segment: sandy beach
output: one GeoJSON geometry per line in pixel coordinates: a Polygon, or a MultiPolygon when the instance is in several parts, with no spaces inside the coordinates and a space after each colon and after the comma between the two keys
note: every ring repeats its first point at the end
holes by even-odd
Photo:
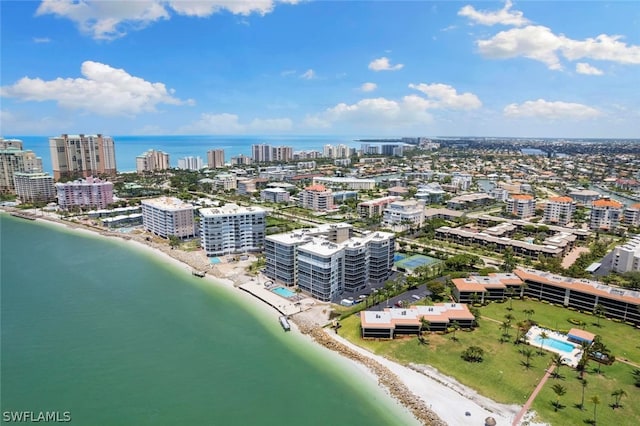
{"type": "MultiPolygon", "coordinates": [[[[499,425],[510,425],[520,406],[498,404],[425,365],[404,366],[372,353],[351,343],[324,327],[329,321],[329,305],[319,302],[311,306],[306,306],[304,311],[291,317],[294,333],[304,334],[316,343],[341,355],[362,373],[369,375],[423,425],[483,425],[486,417],[493,417],[499,425]]],[[[202,250],[186,251],[170,248],[166,241],[152,238],[144,233],[120,233],[94,227],[84,223],[70,222],[49,215],[38,216],[36,220],[42,220],[82,232],[124,240],[138,248],[190,273],[195,270],[207,272],[204,279],[214,285],[223,287],[243,297],[264,314],[276,318],[280,315],[278,311],[245,291],[241,291],[238,286],[255,279],[244,272],[251,260],[224,264],[212,265],[202,250]]]]}

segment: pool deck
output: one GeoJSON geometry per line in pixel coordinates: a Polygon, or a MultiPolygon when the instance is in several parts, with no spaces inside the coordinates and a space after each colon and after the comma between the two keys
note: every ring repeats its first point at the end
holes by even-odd
{"type": "Polygon", "coordinates": [[[563,356],[563,362],[564,364],[574,368],[578,365],[579,360],[581,359],[582,353],[580,346],[568,341],[568,336],[564,334],[550,330],[535,326],[532,326],[525,336],[528,343],[532,346],[540,348],[540,344],[535,340],[545,331],[548,337],[565,342],[575,347],[575,349],[569,354],[552,347],[545,344],[542,345],[543,350],[545,350],[559,354],[563,356]]]}
{"type": "Polygon", "coordinates": [[[287,316],[296,314],[309,308],[314,303],[313,299],[308,298],[298,301],[290,300],[278,295],[263,285],[256,281],[249,281],[239,286],[240,289],[250,294],[271,306],[283,315],[287,316]]]}

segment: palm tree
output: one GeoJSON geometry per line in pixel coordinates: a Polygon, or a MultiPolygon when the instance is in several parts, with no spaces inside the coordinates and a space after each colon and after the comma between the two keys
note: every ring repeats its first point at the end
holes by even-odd
{"type": "Polygon", "coordinates": [[[541,342],[539,354],[544,354],[543,348],[545,340],[549,338],[549,335],[544,331],[540,333],[540,336],[541,342]]]}
{"type": "Polygon", "coordinates": [[[598,396],[596,395],[595,395],[591,397],[591,401],[594,405],[594,419],[593,424],[596,425],[597,423],[597,407],[600,403],[600,400],[598,396]]]}
{"type": "Polygon", "coordinates": [[[525,355],[526,361],[523,362],[523,364],[528,370],[531,366],[530,359],[533,355],[533,350],[529,348],[526,348],[521,351],[521,352],[524,357],[525,355]]]}
{"type": "Polygon", "coordinates": [[[520,340],[524,331],[525,325],[524,321],[521,321],[516,324],[516,337],[514,343],[516,345],[520,343],[520,340]]]}
{"type": "Polygon", "coordinates": [[[506,295],[508,296],[509,302],[509,306],[507,309],[510,311],[514,310],[513,309],[512,305],[513,299],[514,294],[515,296],[515,291],[513,287],[508,287],[506,290],[506,295]]]}
{"type": "Polygon", "coordinates": [[[503,321],[500,327],[503,331],[500,341],[502,344],[504,341],[509,339],[510,335],[509,331],[511,327],[511,325],[510,321],[503,321]]]}
{"type": "Polygon", "coordinates": [[[600,304],[596,304],[598,305],[595,305],[593,313],[597,318],[597,326],[600,327],[600,320],[605,314],[606,316],[606,311],[604,307],[600,304]]]}
{"type": "Polygon", "coordinates": [[[555,367],[553,375],[554,378],[558,378],[560,377],[559,370],[561,366],[563,363],[563,359],[562,355],[558,354],[554,354],[551,356],[551,360],[555,367]]]}
{"type": "Polygon", "coordinates": [[[458,330],[461,328],[459,323],[457,322],[459,321],[453,321],[451,325],[451,326],[453,330],[453,334],[452,339],[453,341],[457,341],[456,335],[455,335],[457,330],[458,330]]]}
{"type": "Polygon", "coordinates": [[[582,393],[581,400],[580,409],[583,410],[585,409],[584,404],[585,390],[586,386],[587,388],[588,382],[586,379],[582,379],[581,381],[582,389],[582,393]]]}
{"type": "Polygon", "coordinates": [[[554,411],[558,412],[558,410],[561,406],[559,401],[560,397],[566,394],[566,388],[560,384],[554,384],[552,387],[553,392],[556,394],[556,400],[554,404],[554,411]]]}
{"type": "Polygon", "coordinates": [[[429,332],[430,330],[430,323],[423,315],[420,319],[420,333],[419,340],[421,344],[428,344],[428,340],[423,337],[423,333],[426,331],[429,332]]]}
{"type": "Polygon", "coordinates": [[[636,387],[640,387],[640,369],[635,369],[632,371],[632,375],[634,380],[634,384],[636,387]]]}
{"type": "Polygon", "coordinates": [[[524,309],[523,312],[527,317],[527,320],[531,320],[532,315],[536,313],[535,312],[533,309],[524,309]]]}
{"type": "Polygon", "coordinates": [[[620,401],[622,397],[627,396],[627,394],[625,390],[621,388],[620,388],[611,393],[611,394],[615,399],[614,403],[612,407],[613,409],[621,407],[620,401]]]}

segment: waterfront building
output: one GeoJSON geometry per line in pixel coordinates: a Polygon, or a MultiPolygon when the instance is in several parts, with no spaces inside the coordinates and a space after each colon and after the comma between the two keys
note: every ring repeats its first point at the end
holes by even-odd
{"type": "Polygon", "coordinates": [[[470,194],[467,194],[454,197],[447,201],[447,208],[455,210],[463,210],[486,205],[494,203],[495,199],[489,195],[485,193],[474,193],[470,194]]]}
{"type": "Polygon", "coordinates": [[[41,158],[36,156],[35,152],[28,150],[23,150],[23,144],[21,140],[14,139],[8,140],[0,138],[0,194],[16,193],[14,174],[19,173],[42,172],[42,162],[41,158]]]}
{"type": "Polygon", "coordinates": [[[259,163],[268,162],[272,161],[271,154],[272,154],[271,150],[271,146],[266,144],[253,144],[252,147],[252,162],[259,163]]]}
{"type": "Polygon", "coordinates": [[[39,172],[15,172],[14,177],[15,189],[17,197],[24,203],[44,202],[46,203],[56,200],[56,192],[53,177],[47,173],[39,172]]]}
{"type": "Polygon", "coordinates": [[[203,160],[199,157],[188,156],[178,160],[178,168],[185,170],[198,171],[204,168],[203,160]]]}
{"type": "Polygon", "coordinates": [[[49,137],[49,143],[54,179],[59,180],[63,178],[101,176],[106,175],[115,176],[117,172],[114,140],[110,137],[99,134],[93,135],[86,135],[82,134],[76,135],[64,134],[58,137],[49,137]]]}
{"type": "Polygon", "coordinates": [[[396,201],[402,200],[402,197],[396,196],[388,196],[384,197],[375,199],[362,202],[357,205],[359,216],[365,218],[370,218],[376,216],[382,217],[384,211],[389,204],[396,201]]]}
{"type": "Polygon", "coordinates": [[[590,229],[597,230],[599,229],[604,230],[613,230],[619,226],[622,215],[623,206],[622,204],[607,197],[596,200],[591,203],[590,229]]]}
{"type": "Polygon", "coordinates": [[[136,167],[137,173],[152,172],[167,170],[170,169],[169,154],[164,152],[151,149],[140,155],[136,157],[136,167]]]}
{"type": "Polygon", "coordinates": [[[332,191],[323,185],[315,184],[305,188],[305,189],[298,194],[301,207],[319,211],[325,211],[332,210],[334,207],[332,191]]]}
{"type": "Polygon", "coordinates": [[[363,179],[344,177],[323,177],[319,176],[313,178],[313,184],[319,184],[326,185],[333,188],[345,189],[361,191],[366,191],[374,189],[376,185],[376,181],[373,179],[363,179]]]}
{"type": "Polygon", "coordinates": [[[425,203],[432,204],[439,203],[443,200],[445,193],[440,184],[436,182],[434,182],[424,185],[419,185],[416,193],[414,196],[416,199],[425,201],[425,203]]]}
{"type": "Polygon", "coordinates": [[[600,305],[604,308],[606,317],[615,318],[631,324],[640,325],[640,292],[609,286],[601,282],[579,278],[571,278],[526,268],[518,268],[514,272],[524,283],[520,290],[522,295],[586,312],[593,312],[596,306],[600,305]]]}
{"type": "Polygon", "coordinates": [[[612,266],[612,270],[619,273],[622,273],[634,271],[640,271],[640,235],[636,235],[623,245],[616,247],[613,252],[612,266]]]}
{"type": "Polygon", "coordinates": [[[601,195],[598,191],[588,190],[576,190],[569,192],[568,196],[575,200],[578,204],[589,207],[591,206],[592,202],[601,198],[601,195]]]}
{"type": "Polygon", "coordinates": [[[272,147],[271,161],[288,162],[293,160],[293,148],[289,146],[278,146],[278,147],[272,147]]]}
{"type": "Polygon", "coordinates": [[[113,183],[90,176],[86,178],[63,183],[55,183],[57,194],[59,208],[67,209],[75,207],[104,209],[113,202],[113,183]]]}
{"type": "Polygon", "coordinates": [[[381,284],[391,275],[395,251],[395,238],[393,234],[383,232],[367,233],[359,237],[354,237],[352,225],[346,224],[331,224],[309,229],[304,229],[282,234],[270,235],[265,238],[265,254],[266,260],[265,275],[274,280],[289,286],[298,285],[300,289],[323,301],[334,301],[345,291],[357,291],[369,284],[381,284]]]}
{"type": "Polygon", "coordinates": [[[625,225],[629,226],[633,226],[637,227],[640,226],[640,203],[638,203],[628,207],[624,210],[624,215],[623,220],[625,225]]]}
{"type": "Polygon", "coordinates": [[[207,256],[218,256],[228,254],[255,251],[261,250],[264,245],[266,222],[266,211],[259,207],[243,207],[233,204],[226,204],[221,207],[200,209],[200,230],[201,244],[207,256]]]}
{"type": "Polygon", "coordinates": [[[422,226],[424,219],[424,203],[425,202],[411,199],[409,200],[402,200],[394,201],[388,204],[383,213],[383,222],[385,226],[422,226]]]}
{"type": "Polygon", "coordinates": [[[196,236],[194,214],[194,206],[177,198],[164,196],[157,198],[142,200],[143,227],[148,231],[163,238],[169,238],[171,235],[179,238],[187,238],[196,236]]]}
{"type": "Polygon", "coordinates": [[[543,217],[544,221],[548,223],[556,223],[562,226],[564,226],[571,222],[573,213],[575,212],[575,201],[570,197],[553,197],[549,199],[545,206],[543,217]]]}
{"type": "Polygon", "coordinates": [[[513,194],[507,200],[506,211],[507,213],[519,218],[522,219],[533,217],[535,213],[536,202],[533,196],[528,194],[513,194]]]}
{"type": "Polygon", "coordinates": [[[262,190],[260,194],[261,200],[268,202],[277,203],[288,202],[290,198],[290,193],[286,189],[280,188],[267,188],[262,190]]]}
{"type": "Polygon", "coordinates": [[[429,322],[429,331],[435,332],[440,331],[446,331],[455,320],[462,329],[468,329],[474,326],[475,318],[466,304],[456,303],[437,303],[429,306],[412,306],[408,308],[387,308],[382,311],[364,311],[360,313],[361,327],[361,337],[366,338],[377,338],[392,339],[397,335],[419,335],[422,329],[422,318],[429,322]]]}
{"type": "Polygon", "coordinates": [[[225,163],[224,150],[222,149],[212,149],[207,152],[207,163],[208,167],[212,169],[224,167],[225,163]]]}
{"type": "Polygon", "coordinates": [[[490,301],[503,300],[507,298],[509,293],[508,288],[514,289],[514,294],[520,294],[521,291],[522,281],[518,276],[513,273],[492,273],[487,276],[483,276],[473,275],[466,278],[460,278],[452,279],[453,289],[452,295],[457,302],[462,303],[477,303],[484,303],[490,301]]]}

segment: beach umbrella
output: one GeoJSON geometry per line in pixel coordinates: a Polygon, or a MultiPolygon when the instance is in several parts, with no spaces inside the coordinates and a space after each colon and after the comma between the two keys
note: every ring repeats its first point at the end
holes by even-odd
{"type": "Polygon", "coordinates": [[[496,420],[492,417],[487,417],[485,420],[485,426],[496,426],[497,424],[496,420]]]}

